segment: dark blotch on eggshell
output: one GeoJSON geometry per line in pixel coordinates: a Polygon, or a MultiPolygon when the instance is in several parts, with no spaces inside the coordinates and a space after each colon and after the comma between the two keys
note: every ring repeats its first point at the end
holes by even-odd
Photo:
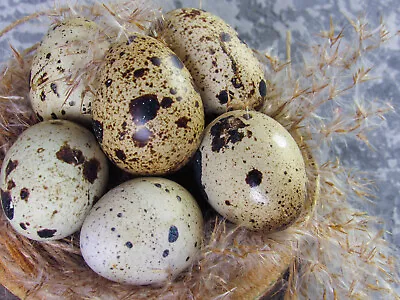
{"type": "Polygon", "coordinates": [[[224,32],[223,31],[220,35],[220,40],[223,42],[227,42],[231,41],[231,37],[228,33],[224,32]]]}
{"type": "Polygon", "coordinates": [[[173,103],[173,99],[169,97],[164,97],[161,102],[161,107],[165,109],[171,107],[173,103]]]}
{"type": "Polygon", "coordinates": [[[8,177],[13,170],[15,170],[15,169],[18,165],[18,160],[9,160],[9,162],[7,164],[5,172],[6,178],[8,177]]]}
{"type": "Polygon", "coordinates": [[[58,96],[56,97],[60,97],[60,95],[58,93],[57,88],[57,84],[53,82],[54,83],[51,83],[50,87],[54,94],[58,96]]]}
{"type": "Polygon", "coordinates": [[[228,93],[226,90],[222,90],[218,95],[217,97],[221,105],[222,104],[226,104],[228,101],[229,100],[228,93]]]}
{"type": "Polygon", "coordinates": [[[169,250],[167,249],[165,250],[164,250],[162,255],[164,258],[168,256],[169,254],[169,250]]]}
{"type": "Polygon", "coordinates": [[[30,194],[29,189],[25,188],[22,188],[20,192],[20,196],[22,200],[28,201],[29,196],[30,194]]]}
{"type": "Polygon", "coordinates": [[[229,142],[233,143],[234,144],[242,140],[244,135],[241,131],[240,133],[237,129],[233,129],[228,131],[229,137],[229,142]]]}
{"type": "Polygon", "coordinates": [[[115,154],[120,160],[124,161],[126,160],[126,156],[123,150],[117,150],[116,149],[115,154]]]}
{"type": "Polygon", "coordinates": [[[38,236],[41,238],[52,238],[57,231],[58,230],[52,229],[45,229],[37,231],[38,236]]]}
{"type": "Polygon", "coordinates": [[[129,110],[135,124],[138,125],[143,125],[157,116],[157,113],[160,108],[160,104],[159,103],[156,95],[151,94],[147,94],[131,100],[129,107],[129,110]]]}
{"type": "Polygon", "coordinates": [[[51,113],[51,118],[54,120],[58,119],[57,115],[55,113],[51,113]]]}
{"type": "Polygon", "coordinates": [[[217,97],[221,105],[222,104],[227,104],[231,98],[232,99],[234,97],[234,93],[232,91],[222,90],[217,97]]]}
{"type": "Polygon", "coordinates": [[[126,247],[130,248],[129,249],[133,247],[133,245],[129,240],[127,243],[126,241],[126,245],[125,243],[126,247]]]}
{"type": "Polygon", "coordinates": [[[83,165],[83,175],[86,180],[93,184],[94,182],[98,177],[98,173],[100,169],[100,163],[97,159],[93,158],[88,161],[85,161],[83,165]]]}
{"type": "Polygon", "coordinates": [[[21,222],[19,225],[20,225],[20,226],[23,230],[27,230],[26,224],[21,222]]]}
{"type": "Polygon", "coordinates": [[[157,57],[154,57],[150,58],[151,63],[155,66],[160,66],[161,64],[161,59],[157,57]]]}
{"type": "Polygon", "coordinates": [[[12,203],[12,198],[10,192],[6,191],[4,191],[1,189],[0,188],[1,194],[2,206],[5,214],[8,219],[11,220],[14,218],[14,209],[12,203]]]}
{"type": "Polygon", "coordinates": [[[57,159],[58,159],[69,164],[76,165],[74,166],[84,163],[85,159],[81,150],[77,149],[73,149],[68,145],[70,144],[65,143],[56,154],[57,159]]]}
{"type": "Polygon", "coordinates": [[[239,131],[239,129],[242,129],[248,126],[243,121],[238,118],[232,116],[228,116],[219,120],[212,126],[210,132],[212,137],[212,152],[220,152],[220,150],[227,147],[229,143],[234,144],[241,141],[244,137],[244,133],[239,131]]]}
{"type": "Polygon", "coordinates": [[[134,76],[135,78],[139,78],[145,75],[149,70],[148,68],[141,68],[134,71],[134,76]]]}
{"type": "Polygon", "coordinates": [[[45,101],[46,99],[46,95],[43,89],[40,95],[40,97],[41,101],[45,101]]]}
{"type": "Polygon", "coordinates": [[[259,170],[255,169],[254,169],[249,172],[248,173],[245,180],[247,184],[251,187],[255,187],[261,184],[262,180],[262,174],[259,170]]]}
{"type": "Polygon", "coordinates": [[[170,227],[169,232],[168,239],[169,243],[173,243],[174,242],[178,239],[179,235],[178,228],[174,225],[170,227]]]}
{"type": "Polygon", "coordinates": [[[261,96],[264,97],[267,95],[267,88],[265,80],[264,79],[260,81],[259,86],[259,91],[261,96]]]}
{"type": "Polygon", "coordinates": [[[110,87],[113,81],[111,80],[113,79],[108,79],[105,83],[106,87],[110,87]]]}
{"type": "Polygon", "coordinates": [[[187,128],[187,124],[190,120],[190,119],[186,117],[182,117],[180,118],[175,122],[179,128],[187,128]]]}
{"type": "Polygon", "coordinates": [[[132,137],[133,140],[138,147],[145,147],[151,138],[153,134],[150,130],[145,127],[143,128],[141,128],[134,133],[132,137]]]}
{"type": "Polygon", "coordinates": [[[93,131],[95,136],[99,143],[102,143],[103,137],[103,127],[102,123],[96,120],[93,120],[92,123],[93,131]]]}
{"type": "Polygon", "coordinates": [[[174,54],[172,54],[171,57],[171,61],[174,67],[175,67],[179,69],[183,69],[184,65],[180,59],[174,54]]]}

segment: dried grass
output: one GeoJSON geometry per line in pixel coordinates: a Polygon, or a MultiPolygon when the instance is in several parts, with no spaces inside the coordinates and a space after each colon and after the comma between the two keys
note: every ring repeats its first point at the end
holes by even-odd
{"type": "MultiPolygon", "coordinates": [[[[371,182],[363,178],[363,174],[345,169],[336,158],[327,156],[330,147],[337,138],[358,139],[368,144],[367,134],[392,108],[388,102],[358,98],[359,85],[371,78],[372,68],[363,64],[362,57],[378,48],[391,37],[383,23],[372,31],[365,20],[360,19],[355,21],[349,20],[351,28],[337,30],[332,19],[328,30],[320,32],[317,38],[304,52],[305,61],[303,66],[292,66],[290,49],[285,62],[265,53],[256,53],[265,65],[269,94],[262,111],[276,119],[292,133],[301,147],[306,162],[309,181],[307,210],[297,223],[284,231],[267,235],[261,232],[252,232],[225,222],[219,217],[208,220],[205,229],[205,242],[198,260],[185,274],[161,287],[135,287],[116,284],[98,276],[85,265],[79,250],[79,233],[61,241],[38,243],[17,235],[1,214],[0,227],[0,270],[4,271],[1,281],[23,298],[112,299],[146,299],[151,298],[174,299],[238,299],[258,297],[268,290],[271,296],[284,289],[285,299],[306,298],[320,299],[355,298],[400,298],[396,291],[399,287],[398,266],[395,250],[383,238],[378,220],[355,208],[350,203],[370,201],[373,195],[371,182]]],[[[11,47],[14,57],[1,73],[0,92],[0,128],[1,162],[6,151],[22,131],[37,121],[29,105],[29,72],[34,47],[21,53],[11,47]]],[[[0,37],[21,23],[42,16],[50,16],[56,22],[72,15],[82,15],[97,21],[106,29],[103,33],[114,40],[127,38],[134,31],[146,31],[159,12],[139,1],[127,3],[59,8],[22,19],[1,32],[0,37]]],[[[88,77],[93,79],[101,63],[93,60],[88,77]]],[[[86,74],[70,74],[71,87],[86,74]]]]}

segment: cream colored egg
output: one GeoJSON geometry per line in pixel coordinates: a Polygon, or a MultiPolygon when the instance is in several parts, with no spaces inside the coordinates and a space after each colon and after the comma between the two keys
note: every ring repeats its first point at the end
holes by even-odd
{"type": "Polygon", "coordinates": [[[93,104],[93,124],[95,133],[106,155],[120,168],[134,174],[165,174],[176,170],[183,166],[195,152],[201,141],[201,135],[204,128],[204,113],[201,99],[193,84],[190,74],[176,55],[162,43],[151,37],[137,34],[130,37],[129,41],[113,45],[109,50],[105,58],[106,63],[99,76],[99,87],[97,97],[93,104]]]}
{"type": "Polygon", "coordinates": [[[1,169],[0,182],[2,206],[6,216],[13,228],[19,233],[31,239],[39,241],[61,239],[79,230],[93,203],[103,195],[107,184],[108,176],[108,162],[97,143],[95,138],[87,129],[65,120],[52,120],[39,123],[29,128],[21,134],[6,155],[1,169]]]}
{"type": "Polygon", "coordinates": [[[180,58],[192,75],[200,91],[203,101],[206,114],[220,114],[233,109],[255,109],[261,106],[266,96],[267,89],[262,66],[248,46],[239,39],[236,31],[218,17],[202,10],[191,8],[183,8],[168,12],[165,16],[165,25],[161,32],[162,36],[171,48],[180,58]]]}
{"type": "Polygon", "coordinates": [[[284,229],[296,220],[300,213],[305,202],[306,188],[306,179],[305,164],[300,149],[295,141],[286,129],[276,121],[262,113],[239,110],[223,114],[213,121],[205,130],[205,135],[196,157],[197,175],[212,207],[231,222],[243,225],[251,229],[273,231],[284,229]]]}
{"type": "Polygon", "coordinates": [[[32,106],[39,120],[60,119],[66,119],[83,123],[91,123],[91,103],[94,96],[94,87],[88,85],[89,81],[88,69],[91,62],[96,62],[100,60],[110,45],[101,35],[101,29],[92,21],[78,17],[63,21],[51,27],[38,48],[32,62],[30,85],[30,98],[32,106]]]}
{"type": "Polygon", "coordinates": [[[138,285],[159,284],[175,277],[195,261],[202,243],[203,231],[203,221],[201,211],[194,198],[179,184],[163,178],[138,178],[133,180],[126,182],[110,191],[96,203],[82,226],[80,243],[82,254],[87,264],[100,275],[113,281],[138,285]]]}

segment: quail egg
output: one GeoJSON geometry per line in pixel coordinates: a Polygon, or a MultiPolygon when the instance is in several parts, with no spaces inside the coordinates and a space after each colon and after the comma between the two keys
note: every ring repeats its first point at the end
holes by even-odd
{"type": "Polygon", "coordinates": [[[233,109],[256,109],[262,105],[267,93],[267,88],[262,66],[255,56],[252,50],[243,42],[239,38],[237,32],[220,18],[208,12],[192,8],[182,8],[168,12],[165,16],[165,25],[160,33],[170,47],[180,58],[192,75],[196,84],[200,90],[206,114],[220,114],[233,109]]]}
{"type": "Polygon", "coordinates": [[[85,261],[96,273],[113,281],[137,285],[160,284],[169,279],[173,278],[186,268],[195,260],[202,243],[203,231],[203,223],[202,214],[196,202],[190,193],[178,184],[167,179],[154,177],[155,178],[137,178],[126,182],[109,191],[95,204],[83,224],[80,239],[81,251],[85,261]]]}
{"type": "Polygon", "coordinates": [[[190,74],[177,56],[167,47],[159,41],[149,36],[135,34],[126,42],[113,45],[109,50],[105,58],[105,66],[101,71],[99,77],[99,87],[96,99],[93,103],[93,127],[98,140],[107,156],[120,168],[132,174],[147,175],[159,175],[169,173],[179,169],[192,157],[201,141],[201,135],[204,128],[204,113],[201,98],[195,88],[190,74]]]}
{"type": "Polygon", "coordinates": [[[85,124],[91,124],[91,103],[94,96],[94,88],[88,85],[87,71],[91,62],[98,61],[109,47],[109,42],[101,36],[101,30],[95,22],[77,16],[58,23],[52,26],[38,48],[32,62],[30,85],[30,98],[32,107],[39,120],[60,119],[66,119],[85,124]]]}
{"type": "Polygon", "coordinates": [[[6,216],[13,228],[19,233],[31,239],[39,241],[61,239],[73,233],[79,229],[92,205],[104,192],[108,177],[108,162],[97,143],[95,138],[88,130],[69,121],[63,120],[50,120],[33,125],[22,133],[6,154],[1,170],[0,182],[2,206],[6,216]]]}
{"type": "Polygon", "coordinates": [[[204,138],[195,159],[196,173],[198,178],[211,206],[219,213],[230,221],[247,227],[254,230],[277,231],[285,228],[294,222],[299,215],[305,202],[307,180],[304,161],[299,147],[288,131],[275,120],[259,112],[238,110],[223,114],[216,119],[206,128],[204,138]]]}

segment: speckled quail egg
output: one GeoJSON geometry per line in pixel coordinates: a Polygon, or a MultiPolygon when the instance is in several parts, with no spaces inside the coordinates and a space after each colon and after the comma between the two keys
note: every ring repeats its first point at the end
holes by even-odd
{"type": "Polygon", "coordinates": [[[32,106],[39,120],[60,119],[66,119],[85,124],[91,124],[91,104],[95,88],[88,85],[89,76],[87,71],[91,62],[98,61],[109,47],[109,42],[101,36],[101,30],[95,22],[86,19],[77,17],[57,23],[52,26],[40,44],[33,59],[32,64],[30,83],[30,98],[32,106]]]}
{"type": "Polygon", "coordinates": [[[21,234],[31,239],[39,241],[61,239],[77,231],[95,201],[104,193],[108,177],[108,161],[98,145],[94,136],[87,129],[66,120],[50,120],[32,126],[22,133],[8,151],[3,162],[0,178],[0,182],[2,206],[6,216],[13,228],[21,234]]]}
{"type": "Polygon", "coordinates": [[[81,230],[80,242],[82,255],[87,264],[98,274],[113,281],[137,285],[160,284],[168,279],[173,278],[190,265],[195,259],[201,246],[203,234],[203,221],[201,212],[196,202],[190,193],[177,183],[167,179],[154,177],[155,178],[137,178],[126,182],[108,192],[95,204],[85,220],[81,230]]]}
{"type": "Polygon", "coordinates": [[[107,156],[120,168],[133,174],[163,174],[175,171],[183,166],[193,155],[201,141],[201,135],[204,128],[204,113],[201,98],[195,88],[190,74],[177,56],[166,46],[152,37],[137,34],[130,37],[128,41],[113,45],[109,50],[105,58],[106,64],[100,73],[97,97],[93,104],[93,127],[99,142],[107,156]]]}
{"type": "Polygon", "coordinates": [[[206,127],[204,138],[195,159],[197,175],[211,206],[219,213],[233,223],[239,224],[255,230],[275,231],[284,229],[295,221],[299,215],[305,202],[306,188],[306,179],[305,164],[301,152],[296,142],[285,128],[273,119],[259,112],[248,112],[241,110],[224,113],[206,127]]]}
{"type": "Polygon", "coordinates": [[[238,38],[237,32],[221,19],[213,14],[195,8],[182,8],[168,12],[165,16],[165,25],[160,33],[170,47],[180,58],[192,75],[196,84],[200,90],[206,114],[220,114],[233,109],[249,109],[261,107],[267,93],[267,88],[262,66],[250,48],[238,38]]]}

